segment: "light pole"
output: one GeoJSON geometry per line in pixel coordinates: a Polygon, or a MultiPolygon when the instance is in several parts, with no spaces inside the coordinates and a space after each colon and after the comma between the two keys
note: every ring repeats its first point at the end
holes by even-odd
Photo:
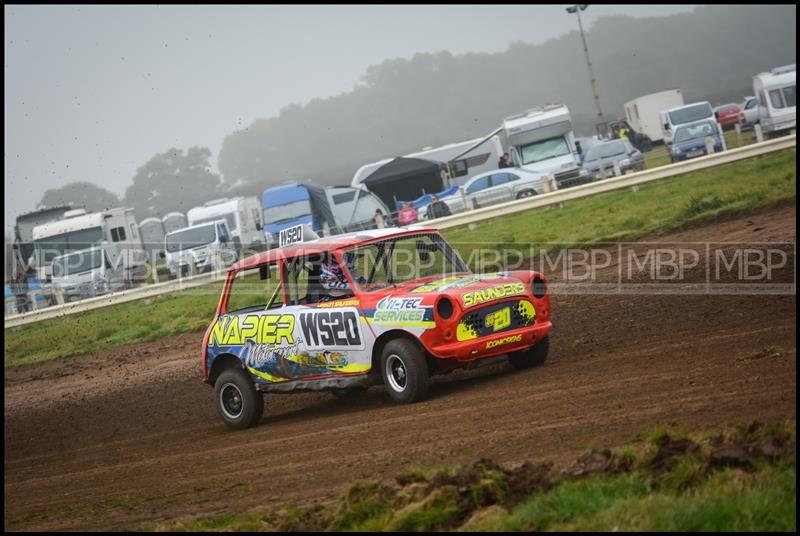
{"type": "Polygon", "coordinates": [[[580,15],[580,11],[585,10],[588,6],[588,4],[580,4],[571,6],[565,9],[569,13],[576,13],[578,18],[579,27],[590,77],[592,89],[597,109],[597,115],[601,123],[604,123],[604,118],[603,114],[597,89],[597,84],[593,74],[586,41],[582,26],[580,15]]]}

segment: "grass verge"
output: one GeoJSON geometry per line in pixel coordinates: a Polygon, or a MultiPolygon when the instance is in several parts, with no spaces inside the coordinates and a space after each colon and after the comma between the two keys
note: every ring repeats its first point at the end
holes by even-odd
{"type": "MultiPolygon", "coordinates": [[[[463,259],[481,259],[473,253],[488,244],[531,244],[528,253],[533,256],[542,250],[554,250],[577,244],[585,245],[604,241],[629,240],[707,221],[718,217],[743,214],[796,199],[796,149],[791,149],[724,165],[645,185],[635,192],[626,189],[569,202],[561,209],[543,209],[533,210],[477,224],[474,229],[462,228],[445,231],[444,236],[461,252],[463,259]]],[[[219,297],[220,283],[150,300],[133,302],[5,330],[4,367],[10,367],[40,363],[51,359],[157,339],[171,335],[205,328],[211,319],[219,297]]],[[[477,270],[492,270],[497,266],[473,266],[477,270]]]]}
{"type": "Polygon", "coordinates": [[[389,482],[366,480],[353,483],[334,503],[306,508],[282,508],[273,511],[232,514],[197,520],[165,522],[151,529],[175,531],[237,530],[298,531],[504,531],[796,531],[796,424],[788,421],[764,425],[756,422],[711,433],[687,434],[683,431],[662,427],[654,428],[620,450],[594,449],[581,455],[572,466],[557,470],[549,464],[525,463],[505,468],[485,459],[470,466],[408,472],[389,482]]]}

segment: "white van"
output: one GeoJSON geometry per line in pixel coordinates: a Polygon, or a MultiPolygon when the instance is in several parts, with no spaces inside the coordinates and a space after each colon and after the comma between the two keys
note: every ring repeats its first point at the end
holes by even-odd
{"type": "Polygon", "coordinates": [[[796,128],[796,71],[795,64],[773,69],[766,73],[761,73],[753,77],[753,89],[759,101],[759,121],[765,134],[774,135],[796,128]]]}
{"type": "Polygon", "coordinates": [[[236,197],[231,199],[226,198],[209,201],[200,207],[194,207],[187,212],[188,225],[193,226],[222,219],[226,221],[227,227],[233,239],[239,247],[248,247],[264,243],[264,234],[262,230],[262,207],[257,197],[236,197]]]}
{"type": "MultiPolygon", "coordinates": [[[[676,127],[682,125],[702,121],[707,119],[715,122],[717,121],[711,105],[707,100],[702,102],[697,102],[659,112],[660,122],[664,143],[670,145],[673,139],[676,127]]],[[[722,131],[722,127],[718,124],[719,130],[722,131]]]]}
{"type": "Polygon", "coordinates": [[[106,293],[124,289],[126,285],[125,274],[125,267],[120,263],[112,262],[118,256],[117,245],[104,242],[90,248],[55,257],[52,262],[52,284],[59,303],[70,302],[102,295],[106,293]]]}
{"type": "Polygon", "coordinates": [[[224,219],[188,227],[165,234],[164,246],[166,263],[170,273],[170,278],[183,277],[209,271],[217,271],[234,263],[237,257],[237,253],[235,244],[224,219]]]}

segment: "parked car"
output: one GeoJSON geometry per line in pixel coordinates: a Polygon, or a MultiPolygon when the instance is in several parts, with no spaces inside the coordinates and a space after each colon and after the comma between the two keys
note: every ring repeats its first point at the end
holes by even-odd
{"type": "Polygon", "coordinates": [[[537,272],[526,270],[474,274],[436,230],[377,229],[319,239],[301,225],[281,233],[281,247],[246,258],[230,268],[213,318],[202,340],[202,379],[213,387],[216,409],[226,426],[241,430],[259,424],[264,408],[263,394],[325,389],[344,397],[357,395],[373,385],[384,385],[390,398],[401,405],[425,399],[432,375],[507,359],[513,368],[526,369],[543,364],[549,353],[549,334],[552,328],[550,294],[546,277],[537,272]]]}
{"type": "MultiPolygon", "coordinates": [[[[465,210],[465,200],[468,208],[477,208],[543,193],[549,191],[543,181],[547,180],[547,176],[520,168],[503,168],[479,174],[471,178],[463,184],[460,191],[442,199],[450,208],[452,214],[465,210]]],[[[555,181],[551,181],[554,186],[555,181]]]]}
{"type": "Polygon", "coordinates": [[[745,99],[740,106],[744,115],[744,119],[742,123],[743,128],[752,128],[759,120],[759,105],[758,98],[754,96],[746,96],[745,99]]]}
{"type": "Polygon", "coordinates": [[[644,158],[641,152],[637,149],[626,139],[618,139],[595,144],[587,153],[584,160],[583,167],[592,174],[595,180],[615,176],[614,163],[618,164],[621,175],[629,172],[640,171],[644,169],[644,158]]]}
{"type": "Polygon", "coordinates": [[[705,120],[693,123],[676,128],[671,149],[671,158],[673,163],[696,157],[704,156],[708,154],[706,139],[710,137],[713,141],[714,152],[720,152],[724,150],[722,134],[717,125],[716,121],[705,120]]]}
{"type": "Polygon", "coordinates": [[[732,128],[737,124],[742,123],[744,119],[744,115],[740,106],[734,103],[728,103],[714,108],[714,113],[718,122],[723,129],[728,128],[732,128]]]}

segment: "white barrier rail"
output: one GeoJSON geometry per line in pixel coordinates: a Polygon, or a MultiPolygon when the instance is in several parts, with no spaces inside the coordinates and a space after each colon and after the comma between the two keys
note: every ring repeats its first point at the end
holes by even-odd
{"type": "MultiPolygon", "coordinates": [[[[610,191],[633,187],[653,181],[664,179],[789,148],[796,147],[796,135],[787,136],[673,164],[544,194],[478,209],[468,210],[452,216],[417,223],[408,228],[431,228],[448,229],[537,208],[549,206],[610,191]]],[[[153,297],[181,290],[200,286],[224,280],[225,272],[214,272],[187,278],[131,289],[73,303],[55,306],[41,310],[5,317],[5,329],[131,301],[153,297]]]]}

